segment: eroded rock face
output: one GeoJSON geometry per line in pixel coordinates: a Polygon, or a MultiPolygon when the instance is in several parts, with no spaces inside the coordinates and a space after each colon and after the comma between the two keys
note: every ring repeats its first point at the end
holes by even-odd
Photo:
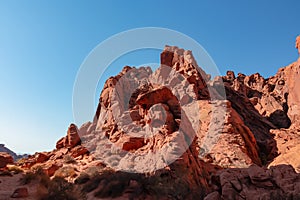
{"type": "Polygon", "coordinates": [[[161,65],[163,66],[167,66],[171,67],[175,70],[181,74],[187,79],[190,84],[193,84],[194,89],[195,93],[196,94],[198,99],[210,99],[212,94],[209,94],[209,91],[207,86],[207,82],[210,78],[210,76],[208,75],[198,66],[196,61],[191,51],[181,49],[177,47],[171,46],[166,46],[164,50],[161,54],[161,65]]]}
{"type": "MultiPolygon", "coordinates": [[[[299,94],[297,86],[299,81],[300,75],[299,76],[300,62],[295,62],[290,65],[284,68],[279,69],[275,76],[273,76],[267,79],[264,78],[258,73],[248,76],[239,73],[238,77],[235,78],[233,72],[229,71],[227,72],[227,76],[223,76],[223,80],[226,84],[226,86],[230,87],[236,91],[240,94],[248,98],[253,105],[262,116],[267,118],[276,128],[288,128],[292,125],[298,125],[299,117],[299,94]]],[[[300,36],[298,36],[296,40],[296,48],[300,49],[300,36]]]]}
{"type": "Polygon", "coordinates": [[[288,164],[293,166],[298,173],[300,173],[300,159],[299,155],[300,147],[299,142],[300,144],[300,138],[299,129],[295,128],[292,128],[288,129],[276,129],[270,131],[273,135],[277,143],[278,153],[280,154],[268,165],[270,166],[274,166],[282,164],[288,164]]]}
{"type": "Polygon", "coordinates": [[[292,164],[298,172],[300,163],[296,154],[299,142],[299,126],[300,114],[299,106],[300,104],[298,87],[300,78],[299,72],[300,68],[300,62],[295,62],[284,68],[279,69],[275,76],[265,79],[261,76],[258,73],[250,76],[243,76],[239,80],[239,76],[234,79],[224,76],[223,78],[227,88],[227,97],[236,107],[240,104],[240,109],[236,108],[237,111],[244,117],[243,121],[251,129],[255,136],[260,149],[264,154],[259,157],[272,161],[275,157],[275,160],[269,165],[284,164],[292,164]],[[245,102],[249,101],[252,105],[247,104],[247,109],[245,109],[245,102]],[[250,117],[254,115],[254,112],[256,117],[250,117]],[[251,108],[253,106],[255,109],[251,108]]]}
{"type": "MultiPolygon", "coordinates": [[[[239,73],[235,79],[234,75],[228,76],[228,75],[223,77],[223,80],[228,88],[231,88],[239,94],[246,98],[246,101],[250,101],[259,113],[262,116],[267,118],[275,127],[280,128],[287,128],[292,124],[287,114],[288,111],[287,106],[288,89],[284,86],[285,84],[284,78],[279,75],[272,77],[268,79],[265,79],[258,73],[248,76],[239,73]]],[[[230,71],[226,73],[232,74],[232,72],[230,71]]]]}
{"type": "Polygon", "coordinates": [[[270,133],[270,129],[277,128],[269,121],[257,111],[249,99],[235,91],[230,87],[226,87],[227,98],[231,103],[234,110],[238,113],[246,127],[252,132],[255,138],[258,148],[259,156],[263,164],[277,156],[277,151],[276,142],[270,133]]]}
{"type": "Polygon", "coordinates": [[[259,148],[256,141],[255,137],[251,130],[247,127],[238,113],[234,109],[229,101],[220,102],[216,103],[211,103],[204,101],[201,102],[201,107],[206,108],[201,110],[202,112],[201,119],[202,125],[200,131],[197,132],[198,140],[198,144],[201,148],[201,143],[207,143],[205,140],[205,136],[209,135],[209,137],[216,138],[215,144],[209,144],[214,147],[207,154],[200,158],[206,162],[211,163],[218,166],[226,168],[230,168],[235,167],[244,168],[254,163],[261,165],[261,161],[259,155],[259,148]],[[225,116],[224,122],[224,126],[218,125],[218,120],[211,119],[212,115],[212,112],[220,112],[220,107],[226,107],[226,112],[218,114],[225,116]],[[218,133],[218,128],[222,127],[222,131],[218,133]],[[219,136],[215,135],[219,133],[219,136]]]}

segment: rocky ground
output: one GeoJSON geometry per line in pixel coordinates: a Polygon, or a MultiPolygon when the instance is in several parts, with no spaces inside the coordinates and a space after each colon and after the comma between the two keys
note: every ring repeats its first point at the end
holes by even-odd
{"type": "MultiPolygon", "coordinates": [[[[0,199],[9,199],[9,196],[25,199],[207,199],[300,199],[300,160],[298,156],[300,137],[300,100],[297,86],[300,82],[300,59],[288,66],[280,69],[273,77],[265,78],[258,73],[249,76],[228,71],[226,75],[212,79],[198,66],[191,52],[175,47],[166,46],[161,55],[161,66],[154,72],[148,67],[135,68],[127,66],[116,76],[109,78],[105,84],[99,100],[99,104],[93,121],[85,123],[81,127],[71,124],[68,129],[67,135],[58,141],[54,150],[50,152],[40,152],[15,162],[9,154],[0,152],[0,199]]],[[[296,47],[300,46],[300,38],[298,37],[296,47]]]]}

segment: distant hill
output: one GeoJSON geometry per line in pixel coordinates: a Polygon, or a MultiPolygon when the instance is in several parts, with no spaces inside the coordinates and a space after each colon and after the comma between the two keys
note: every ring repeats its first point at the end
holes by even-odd
{"type": "Polygon", "coordinates": [[[29,156],[25,154],[23,155],[19,155],[14,152],[13,151],[6,147],[5,146],[4,144],[0,144],[0,152],[5,152],[10,154],[14,159],[15,160],[16,160],[29,156]]]}

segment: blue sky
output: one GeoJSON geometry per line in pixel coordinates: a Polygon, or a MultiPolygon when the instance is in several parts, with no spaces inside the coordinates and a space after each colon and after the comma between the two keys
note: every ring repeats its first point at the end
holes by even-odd
{"type": "MultiPolygon", "coordinates": [[[[183,33],[193,38],[203,46],[214,60],[223,75],[228,69],[249,74],[259,71],[264,76],[274,75],[278,68],[295,61],[298,55],[294,47],[295,37],[300,34],[299,19],[300,1],[226,1],[154,1],[113,1],[28,1],[0,0],[0,91],[1,95],[0,106],[0,142],[17,152],[33,152],[53,149],[57,140],[66,134],[67,127],[73,121],[72,110],[72,98],[73,86],[78,69],[85,58],[93,48],[110,36],[129,29],[143,27],[162,27],[172,29],[183,33]]],[[[121,60],[127,63],[116,62],[109,74],[117,74],[122,65],[138,65],[143,63],[158,62],[159,52],[150,50],[148,55],[135,54],[121,60]]]]}

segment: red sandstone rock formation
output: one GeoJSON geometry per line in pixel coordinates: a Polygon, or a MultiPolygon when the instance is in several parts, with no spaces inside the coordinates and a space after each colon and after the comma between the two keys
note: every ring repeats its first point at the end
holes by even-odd
{"type": "Polygon", "coordinates": [[[79,144],[80,144],[81,141],[79,136],[78,133],[78,129],[76,125],[74,124],[70,124],[70,125],[67,132],[67,136],[62,138],[57,142],[56,147],[57,149],[65,147],[69,147],[72,148],[79,144]]]}
{"type": "MultiPolygon", "coordinates": [[[[224,77],[217,77],[212,80],[197,64],[191,52],[175,47],[166,46],[161,55],[161,66],[154,72],[148,67],[137,68],[126,66],[117,76],[111,77],[107,80],[102,91],[94,120],[84,124],[78,129],[76,125],[71,124],[66,135],[56,143],[56,149],[51,152],[37,153],[19,164],[25,169],[40,167],[50,176],[60,176],[72,182],[81,182],[88,181],[85,170],[97,168],[97,173],[103,173],[103,169],[109,169],[109,178],[99,182],[98,197],[111,186],[122,188],[119,196],[130,198],[135,195],[141,199],[151,198],[154,193],[149,192],[143,184],[158,185],[154,190],[163,193],[158,198],[173,199],[202,199],[208,194],[205,199],[253,199],[266,198],[298,199],[300,191],[299,178],[300,162],[298,158],[300,135],[299,137],[300,101],[298,87],[300,65],[299,61],[279,70],[276,75],[266,79],[258,73],[248,76],[240,73],[236,76],[234,72],[228,71],[224,77]],[[119,170],[130,172],[138,172],[148,176],[143,177],[115,172],[119,170]],[[133,191],[140,191],[137,195],[133,191]]],[[[296,46],[299,47],[299,38],[296,46]]]]}
{"type": "Polygon", "coordinates": [[[13,157],[9,154],[4,152],[0,152],[0,168],[4,168],[8,165],[6,164],[11,164],[15,161],[13,161],[13,157]]]}

